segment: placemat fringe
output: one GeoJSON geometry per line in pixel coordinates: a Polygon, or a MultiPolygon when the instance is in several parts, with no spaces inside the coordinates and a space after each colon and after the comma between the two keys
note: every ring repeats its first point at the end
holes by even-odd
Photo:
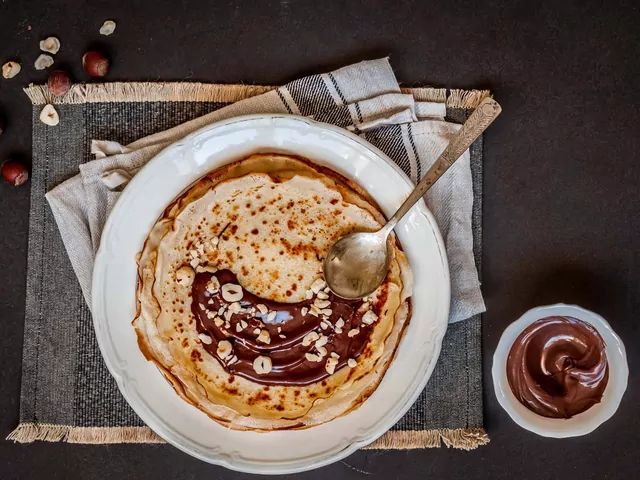
{"type": "Polygon", "coordinates": [[[478,447],[489,443],[489,438],[483,428],[469,428],[465,429],[443,429],[419,431],[389,431],[373,443],[363,449],[398,450],[432,448],[437,448],[441,447],[441,440],[448,447],[465,450],[472,450],[478,447]]]}
{"type": "Polygon", "coordinates": [[[230,85],[195,83],[159,83],[137,82],[129,83],[116,82],[100,84],[76,84],[72,86],[68,93],[63,96],[54,96],[46,85],[31,85],[23,90],[34,105],[43,105],[48,103],[60,105],[68,104],[136,102],[176,102],[180,101],[197,102],[212,102],[231,103],[264,93],[275,88],[274,86],[244,85],[240,84],[230,85]]]}
{"type": "Polygon", "coordinates": [[[80,427],[63,425],[26,423],[18,426],[6,439],[19,443],[30,443],[36,441],[62,442],[84,444],[108,444],[131,443],[166,443],[163,439],[147,427],[80,427]]]}
{"type": "MultiPolygon", "coordinates": [[[[19,443],[30,443],[36,441],[61,442],[84,444],[154,443],[165,443],[164,440],[147,427],[80,427],[64,425],[24,423],[19,425],[6,439],[19,443]]],[[[364,449],[404,450],[409,449],[434,448],[441,447],[441,441],[448,447],[465,450],[472,450],[489,442],[489,439],[483,428],[473,428],[469,429],[444,429],[420,431],[390,431],[364,449]]]]}
{"type": "MultiPolygon", "coordinates": [[[[185,101],[194,102],[220,102],[227,103],[234,102],[270,91],[274,86],[247,85],[237,84],[226,85],[198,83],[150,83],[146,82],[130,83],[115,82],[100,84],[75,84],[65,96],[54,96],[46,85],[29,85],[24,91],[34,106],[47,104],[64,105],[89,103],[134,102],[173,102],[185,101]]],[[[413,94],[417,101],[445,103],[447,107],[468,109],[477,107],[484,98],[490,95],[489,90],[451,90],[447,96],[447,89],[441,88],[419,87],[421,88],[402,88],[402,92],[413,94]]]]}

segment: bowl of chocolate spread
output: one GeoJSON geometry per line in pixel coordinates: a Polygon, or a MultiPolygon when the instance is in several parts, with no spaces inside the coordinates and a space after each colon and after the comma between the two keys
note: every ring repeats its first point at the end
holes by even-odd
{"type": "Polygon", "coordinates": [[[496,395],[500,404],[516,423],[526,429],[543,436],[559,438],[583,435],[592,431],[614,414],[627,387],[628,369],[624,345],[606,321],[597,314],[573,305],[556,304],[532,309],[508,327],[503,334],[494,355],[492,373],[496,395]]]}

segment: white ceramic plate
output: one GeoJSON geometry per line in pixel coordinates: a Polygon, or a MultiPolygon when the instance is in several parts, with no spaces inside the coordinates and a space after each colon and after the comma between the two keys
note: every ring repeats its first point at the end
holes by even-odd
{"type": "Polygon", "coordinates": [[[358,137],[342,129],[303,118],[283,115],[239,117],[208,126],[167,148],[150,161],[133,179],[121,195],[106,224],[96,259],[93,280],[93,317],[97,338],[106,363],[126,400],[149,427],[174,446],[200,459],[236,470],[257,473],[289,473],[312,469],[337,461],[375,440],[393,426],[411,406],[425,386],[437,361],[447,324],[450,300],[450,284],[445,248],[434,218],[421,201],[396,229],[414,273],[413,316],[395,358],[375,393],[359,408],[344,417],[307,430],[260,433],[229,430],[210,419],[202,412],[180,399],[151,362],[147,362],[139,350],[131,323],[136,311],[136,258],[150,229],[168,204],[201,176],[223,165],[258,152],[278,152],[298,155],[330,168],[356,181],[373,196],[387,216],[391,215],[414,187],[398,167],[380,151],[358,137]]]}

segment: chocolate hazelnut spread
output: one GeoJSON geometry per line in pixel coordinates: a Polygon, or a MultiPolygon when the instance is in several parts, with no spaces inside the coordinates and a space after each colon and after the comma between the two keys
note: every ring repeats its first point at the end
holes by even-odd
{"type": "Polygon", "coordinates": [[[551,418],[569,418],[585,411],[600,402],[607,384],[609,372],[604,342],[598,332],[590,325],[578,319],[570,317],[553,316],[538,320],[525,329],[514,342],[507,360],[507,379],[514,394],[523,405],[538,415],[551,418]]]}
{"type": "Polygon", "coordinates": [[[243,289],[239,303],[242,310],[232,313],[227,320],[224,315],[215,315],[223,305],[231,308],[223,298],[222,287],[227,284],[239,284],[236,277],[230,270],[220,270],[214,273],[204,272],[196,273],[192,288],[192,310],[197,322],[197,332],[211,337],[211,343],[202,343],[206,351],[218,359],[228,372],[265,385],[306,385],[320,381],[329,376],[325,366],[327,357],[338,355],[335,367],[336,371],[359,357],[367,345],[372,327],[363,320],[366,310],[361,308],[363,300],[347,300],[330,293],[326,294],[331,311],[323,325],[323,319],[308,312],[314,303],[314,298],[296,303],[281,303],[261,298],[243,289]],[[311,342],[304,340],[312,332],[321,332],[327,341],[322,347],[326,349],[326,354],[321,361],[308,360],[306,354],[314,351],[315,343],[319,338],[316,333],[311,342]],[[224,340],[231,342],[237,361],[230,363],[220,356],[217,345],[224,340]],[[273,364],[268,374],[255,372],[254,361],[261,356],[268,356],[273,364]],[[220,286],[214,294],[207,289],[207,285],[214,276],[220,286]],[[260,313],[259,305],[269,313],[260,313]]]}

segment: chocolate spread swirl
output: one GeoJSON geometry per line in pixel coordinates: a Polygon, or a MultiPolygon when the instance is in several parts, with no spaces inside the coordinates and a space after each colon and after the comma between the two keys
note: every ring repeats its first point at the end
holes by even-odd
{"type": "Polygon", "coordinates": [[[212,294],[207,288],[208,282],[215,276],[221,286],[229,283],[239,285],[236,277],[230,270],[220,270],[214,273],[202,272],[196,274],[192,287],[192,312],[195,317],[198,334],[210,335],[212,342],[203,346],[207,352],[219,360],[221,364],[230,374],[240,376],[264,385],[306,385],[320,381],[329,376],[324,364],[334,351],[339,356],[335,371],[347,365],[349,359],[357,360],[367,345],[372,327],[362,322],[362,300],[347,300],[328,293],[331,312],[322,328],[322,318],[303,311],[310,309],[314,302],[314,298],[297,303],[281,303],[261,298],[243,289],[240,304],[243,310],[233,313],[227,321],[224,314],[216,315],[222,305],[230,305],[222,298],[221,289],[212,294]],[[329,339],[325,346],[327,354],[321,361],[309,361],[304,354],[315,352],[313,343],[304,347],[303,338],[312,331],[320,332],[329,339]],[[217,352],[219,342],[224,340],[231,342],[236,359],[232,364],[226,359],[221,359],[217,352]],[[257,374],[252,364],[258,356],[268,356],[272,362],[272,369],[268,374],[257,374]],[[268,344],[257,340],[261,330],[268,330],[270,340],[268,344]],[[269,312],[275,312],[275,318],[269,319],[269,315],[258,311],[257,305],[264,305],[269,312]],[[216,325],[214,314],[225,322],[221,325],[216,325]],[[351,330],[358,330],[357,334],[348,335],[351,330]],[[340,328],[340,319],[345,322],[340,328]]]}
{"type": "Polygon", "coordinates": [[[507,379],[514,394],[523,405],[538,415],[551,418],[569,418],[585,411],[600,402],[608,381],[609,374],[604,342],[598,332],[590,325],[576,318],[555,316],[538,320],[525,329],[515,341],[510,351],[507,362],[507,379]]]}

